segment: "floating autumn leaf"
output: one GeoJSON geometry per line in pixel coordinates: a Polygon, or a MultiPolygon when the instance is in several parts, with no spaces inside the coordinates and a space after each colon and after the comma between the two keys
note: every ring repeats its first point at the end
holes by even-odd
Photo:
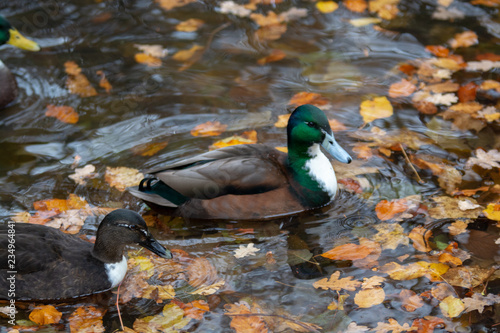
{"type": "Polygon", "coordinates": [[[409,238],[405,234],[404,230],[402,226],[398,224],[381,223],[375,226],[378,231],[377,235],[374,235],[372,239],[377,242],[380,243],[383,249],[396,249],[400,244],[405,246],[409,245],[409,238]]]}
{"type": "Polygon", "coordinates": [[[183,303],[180,301],[176,299],[175,298],[172,302],[178,306],[184,311],[184,315],[187,317],[198,320],[202,320],[205,313],[209,311],[209,307],[206,301],[202,300],[196,300],[192,302],[188,303],[183,303]]]}
{"type": "Polygon", "coordinates": [[[200,19],[192,18],[175,25],[177,26],[175,27],[177,31],[188,32],[193,32],[199,29],[204,23],[204,21],[200,19]]]}
{"type": "Polygon", "coordinates": [[[257,63],[261,65],[267,64],[267,63],[280,61],[286,57],[286,53],[283,51],[279,49],[273,49],[269,55],[265,57],[258,59],[257,63]]]}
{"type": "Polygon", "coordinates": [[[368,289],[380,286],[383,281],[387,280],[383,277],[379,276],[373,276],[369,278],[364,278],[363,281],[362,285],[362,289],[368,289]]]}
{"type": "Polygon", "coordinates": [[[201,286],[197,289],[191,292],[190,293],[190,294],[195,295],[201,295],[205,296],[214,294],[215,293],[226,284],[224,280],[220,280],[210,285],[203,285],[201,286]]]}
{"type": "Polygon", "coordinates": [[[186,270],[187,275],[189,284],[194,287],[197,288],[197,287],[210,285],[220,280],[218,276],[216,268],[212,265],[208,259],[203,257],[199,257],[192,260],[186,270]]]}
{"type": "Polygon", "coordinates": [[[439,257],[439,262],[446,264],[449,266],[454,267],[462,265],[462,260],[456,257],[455,257],[449,253],[442,253],[439,257]]]}
{"type": "Polygon", "coordinates": [[[399,81],[395,83],[392,84],[389,89],[389,97],[393,98],[404,97],[409,96],[415,92],[417,88],[413,83],[403,78],[399,81]]]}
{"type": "Polygon", "coordinates": [[[191,66],[201,58],[204,52],[205,48],[202,46],[195,44],[190,49],[186,50],[181,50],[176,53],[172,56],[172,59],[184,63],[184,65],[179,68],[179,71],[183,71],[191,66]]]}
{"type": "Polygon", "coordinates": [[[499,221],[500,221],[500,204],[496,204],[490,203],[484,211],[483,209],[483,213],[487,216],[486,217],[492,220],[499,221]]]}
{"type": "Polygon", "coordinates": [[[49,103],[45,112],[45,116],[52,117],[54,117],[61,121],[65,123],[72,124],[74,124],[78,122],[79,118],[79,114],[75,111],[73,107],[69,106],[58,106],[50,104],[49,103]]]}
{"type": "Polygon", "coordinates": [[[237,258],[243,258],[249,256],[255,256],[256,252],[260,251],[261,250],[255,247],[254,248],[254,243],[250,243],[246,246],[244,245],[240,245],[239,248],[234,251],[235,252],[234,256],[237,258]]]}
{"type": "Polygon", "coordinates": [[[103,324],[102,317],[104,315],[104,311],[96,308],[93,306],[86,306],[84,307],[79,307],[72,313],[68,319],[71,333],[82,332],[89,332],[97,333],[105,331],[103,324]]]}
{"type": "Polygon", "coordinates": [[[255,33],[256,40],[257,39],[261,41],[272,41],[280,39],[282,35],[286,32],[288,26],[284,23],[277,23],[275,24],[271,24],[260,27],[255,33]]]}
{"type": "Polygon", "coordinates": [[[334,299],[328,306],[328,310],[344,310],[344,304],[349,295],[339,295],[338,297],[338,301],[334,299]]]}
{"type": "Polygon", "coordinates": [[[450,51],[446,47],[439,45],[429,45],[425,47],[426,50],[436,56],[441,57],[446,57],[449,55],[450,51]]]}
{"type": "Polygon", "coordinates": [[[134,154],[134,155],[147,156],[152,156],[156,154],[160,151],[164,149],[168,144],[168,141],[164,141],[162,142],[150,142],[136,146],[131,149],[134,154]]]}
{"type": "Polygon", "coordinates": [[[483,312],[485,306],[488,306],[500,303],[500,296],[493,294],[482,295],[479,293],[474,293],[471,297],[467,297],[462,299],[463,303],[465,307],[464,312],[469,312],[477,310],[481,313],[483,312]]]}
{"type": "Polygon", "coordinates": [[[329,103],[329,100],[326,98],[317,93],[307,92],[300,92],[296,94],[290,99],[289,104],[292,105],[297,106],[305,104],[311,104],[317,106],[321,106],[325,105],[329,103]]]}
{"type": "Polygon", "coordinates": [[[365,246],[356,244],[349,243],[349,244],[340,245],[320,255],[332,260],[355,260],[362,259],[368,256],[372,252],[371,249],[365,246]]]}
{"type": "Polygon", "coordinates": [[[331,13],[338,9],[338,5],[336,2],[328,0],[329,1],[320,1],[316,2],[316,7],[320,12],[325,13],[331,13]]]}
{"type": "Polygon", "coordinates": [[[134,55],[135,62],[146,65],[149,67],[160,67],[162,64],[162,60],[151,55],[144,53],[138,53],[134,55]]]}
{"type": "Polygon", "coordinates": [[[442,277],[447,283],[453,286],[466,288],[471,289],[481,285],[488,279],[490,278],[492,272],[490,268],[483,268],[471,266],[461,266],[459,267],[453,267],[448,270],[442,277]]]}
{"type": "Polygon", "coordinates": [[[384,221],[392,219],[400,213],[405,212],[408,208],[410,204],[407,199],[403,198],[404,199],[395,199],[390,201],[384,200],[380,201],[375,207],[375,211],[379,219],[384,221]]]}
{"type": "Polygon", "coordinates": [[[424,252],[428,252],[432,250],[432,249],[429,245],[428,241],[429,239],[432,235],[432,231],[428,230],[421,226],[416,226],[418,227],[413,228],[409,235],[409,238],[413,241],[413,245],[416,250],[424,252]]]}
{"type": "Polygon", "coordinates": [[[366,257],[362,259],[358,259],[353,261],[353,266],[360,268],[368,269],[373,267],[378,266],[378,259],[382,251],[382,248],[380,244],[372,240],[360,236],[359,241],[360,245],[366,247],[370,249],[370,253],[366,257]]]}
{"type": "Polygon", "coordinates": [[[196,2],[196,0],[155,0],[161,8],[168,11],[178,7],[181,7],[191,3],[196,2]]]}
{"type": "Polygon", "coordinates": [[[239,135],[232,136],[218,141],[211,145],[209,149],[216,149],[229,146],[241,144],[253,144],[257,143],[257,132],[254,130],[250,131],[246,131],[239,135]]]}
{"type": "Polygon", "coordinates": [[[332,274],[330,278],[324,278],[313,283],[314,288],[339,291],[343,289],[349,291],[353,291],[357,288],[362,284],[360,281],[354,280],[352,276],[347,277],[345,278],[339,279],[340,275],[340,271],[336,271],[336,272],[332,274]]]}
{"type": "Polygon", "coordinates": [[[106,167],[105,177],[105,181],[112,187],[114,187],[120,191],[124,191],[128,187],[135,186],[139,185],[140,182],[145,176],[136,169],[124,167],[118,167],[114,168],[110,167],[106,167]]]}
{"type": "Polygon", "coordinates": [[[72,179],[79,185],[84,185],[88,182],[86,182],[87,179],[95,177],[97,175],[95,172],[95,168],[92,164],[88,164],[82,168],[77,168],[75,169],[75,173],[68,176],[68,177],[72,179]]]}
{"type": "Polygon", "coordinates": [[[350,19],[349,22],[352,25],[356,27],[360,27],[372,24],[377,24],[382,22],[382,19],[373,17],[365,17],[367,18],[350,19]]]}
{"type": "Polygon", "coordinates": [[[287,127],[288,121],[290,117],[290,114],[286,114],[284,115],[280,115],[278,116],[278,120],[279,121],[275,122],[274,126],[278,128],[283,128],[287,127]]]}
{"type": "Polygon", "coordinates": [[[439,306],[443,315],[450,318],[454,318],[459,316],[465,309],[464,303],[459,299],[453,296],[447,296],[439,305],[439,306]]]}
{"type": "Polygon", "coordinates": [[[357,305],[361,308],[368,308],[382,303],[385,299],[385,294],[384,290],[380,287],[373,287],[375,288],[365,289],[360,291],[355,295],[354,302],[357,305]]]}
{"type": "Polygon", "coordinates": [[[454,82],[450,80],[447,80],[447,81],[439,83],[431,84],[424,87],[423,90],[428,91],[430,91],[434,93],[442,93],[457,92],[459,89],[459,84],[454,82]]]}
{"type": "Polygon", "coordinates": [[[379,271],[385,273],[389,274],[390,277],[395,280],[410,280],[426,276],[432,280],[440,280],[440,276],[446,273],[449,268],[447,265],[440,263],[431,263],[420,261],[421,262],[412,263],[405,265],[401,265],[395,262],[388,263],[381,267],[379,271]]]}
{"type": "Polygon", "coordinates": [[[478,87],[474,82],[470,82],[467,84],[462,86],[458,89],[457,93],[459,100],[461,103],[465,103],[470,101],[474,101],[476,98],[476,92],[478,87]]]}
{"type": "Polygon", "coordinates": [[[218,121],[213,122],[211,121],[207,121],[206,123],[200,124],[195,127],[190,131],[191,135],[196,136],[216,136],[222,134],[227,129],[227,125],[223,124],[222,124],[218,121]]]}
{"type": "Polygon", "coordinates": [[[448,43],[451,47],[455,49],[459,47],[468,47],[470,46],[478,43],[478,37],[476,33],[472,31],[466,31],[464,32],[455,34],[454,38],[450,39],[448,43]]]}
{"type": "MultiPolygon", "coordinates": [[[[463,211],[459,209],[459,202],[464,199],[460,198],[453,198],[446,196],[441,196],[439,197],[432,197],[432,199],[436,204],[434,207],[430,207],[428,211],[431,217],[438,219],[445,218],[451,218],[455,219],[462,218],[477,218],[481,213],[481,208],[463,211]]],[[[474,203],[476,203],[474,199],[468,198],[474,203]]]]}
{"type": "MultiPolygon", "coordinates": [[[[230,327],[234,329],[238,333],[265,333],[269,332],[267,326],[265,322],[261,316],[243,316],[246,314],[250,314],[254,313],[253,309],[250,306],[247,302],[243,301],[233,304],[227,304],[223,306],[226,310],[225,316],[231,316],[231,322],[230,327]]],[[[257,313],[260,311],[255,311],[257,313]]]]}
{"type": "Polygon", "coordinates": [[[380,18],[387,20],[391,20],[395,18],[399,12],[397,5],[400,0],[373,0],[369,2],[369,11],[373,13],[377,13],[380,18]]]}
{"type": "Polygon", "coordinates": [[[476,157],[470,157],[467,161],[465,166],[469,168],[475,165],[477,165],[485,169],[500,168],[500,153],[497,149],[493,149],[487,152],[480,148],[475,151],[476,157]]]}
{"type": "Polygon", "coordinates": [[[400,296],[402,302],[402,306],[405,310],[409,312],[413,312],[424,305],[422,298],[413,291],[408,289],[404,289],[400,291],[399,298],[400,296]]]}
{"type": "Polygon", "coordinates": [[[62,313],[57,310],[54,306],[50,305],[40,305],[33,309],[29,316],[29,319],[39,325],[46,325],[58,323],[62,317],[62,313]]]}
{"type": "Polygon", "coordinates": [[[453,222],[448,228],[450,235],[455,236],[466,232],[468,224],[466,221],[456,220],[458,221],[453,222]]]}
{"type": "Polygon", "coordinates": [[[135,332],[178,332],[182,330],[192,320],[188,317],[185,317],[184,312],[178,305],[173,303],[170,303],[165,305],[161,313],[154,316],[150,316],[139,318],[134,321],[133,328],[135,332]]]}
{"type": "Polygon", "coordinates": [[[366,10],[368,6],[366,0],[345,0],[344,2],[343,0],[343,5],[348,9],[353,12],[361,13],[365,11],[366,10]]]}
{"type": "Polygon", "coordinates": [[[446,283],[438,283],[438,284],[434,286],[431,290],[431,295],[435,298],[440,301],[444,300],[444,299],[449,296],[457,294],[456,293],[453,287],[446,283]]]}
{"type": "Polygon", "coordinates": [[[413,321],[412,325],[417,332],[425,333],[429,333],[434,332],[434,328],[437,328],[438,326],[443,327],[444,325],[444,321],[442,318],[431,316],[427,316],[424,318],[418,318],[413,321]]]}
{"type": "Polygon", "coordinates": [[[386,118],[392,116],[393,112],[393,108],[391,104],[388,99],[384,96],[380,97],[376,97],[370,100],[366,100],[361,103],[360,108],[360,113],[365,123],[368,123],[374,120],[382,118],[386,118]]]}
{"type": "Polygon", "coordinates": [[[232,14],[241,17],[248,17],[252,12],[253,11],[249,9],[242,5],[238,4],[237,4],[233,1],[224,1],[220,3],[220,12],[224,14],[232,14]]]}
{"type": "Polygon", "coordinates": [[[397,320],[396,320],[392,318],[388,318],[388,323],[378,322],[376,327],[373,330],[374,332],[379,333],[390,332],[397,333],[415,330],[417,328],[412,326],[411,325],[410,327],[408,323],[404,323],[404,325],[400,325],[397,320]]]}
{"type": "Polygon", "coordinates": [[[97,95],[97,91],[95,89],[88,80],[86,76],[81,73],[81,68],[73,61],[66,61],[64,65],[65,66],[65,70],[68,75],[66,82],[66,86],[71,93],[76,94],[82,97],[88,97],[97,95]]]}
{"type": "Polygon", "coordinates": [[[106,77],[104,72],[101,70],[99,70],[95,73],[101,77],[99,82],[99,86],[104,89],[108,94],[112,90],[112,86],[106,77]]]}

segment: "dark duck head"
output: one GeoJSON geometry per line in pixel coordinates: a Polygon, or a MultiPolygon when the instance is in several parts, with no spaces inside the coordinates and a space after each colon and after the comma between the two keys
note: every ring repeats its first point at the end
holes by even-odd
{"type": "Polygon", "coordinates": [[[166,259],[172,258],[171,253],[155,240],[148,230],[145,222],[140,215],[130,210],[119,209],[107,214],[98,228],[95,245],[85,241],[73,235],[66,234],[56,229],[40,225],[18,223],[0,226],[0,253],[2,260],[0,268],[0,298],[5,299],[32,300],[47,300],[66,299],[104,291],[117,286],[124,278],[127,268],[127,262],[124,254],[126,245],[137,244],[166,259]],[[9,242],[8,231],[11,225],[15,232],[15,267],[9,266],[8,247],[9,242]],[[9,281],[14,281],[14,288],[13,292],[9,281]]]}

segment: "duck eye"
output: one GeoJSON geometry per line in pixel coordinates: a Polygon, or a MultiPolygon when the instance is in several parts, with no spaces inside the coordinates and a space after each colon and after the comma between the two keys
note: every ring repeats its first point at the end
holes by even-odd
{"type": "Polygon", "coordinates": [[[315,127],[315,123],[313,122],[306,122],[307,126],[311,127],[311,128],[315,127]]]}

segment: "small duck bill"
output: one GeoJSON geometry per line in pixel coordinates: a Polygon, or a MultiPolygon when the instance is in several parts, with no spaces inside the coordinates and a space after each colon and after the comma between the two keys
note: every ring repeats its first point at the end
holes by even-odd
{"type": "Polygon", "coordinates": [[[343,163],[347,163],[347,164],[352,162],[352,158],[351,157],[336,141],[333,135],[327,134],[329,133],[323,133],[325,134],[325,138],[322,143],[321,146],[333,157],[339,161],[343,163]]]}
{"type": "Polygon", "coordinates": [[[24,50],[33,51],[35,52],[40,50],[40,46],[35,42],[25,37],[16,29],[10,29],[9,31],[10,35],[10,39],[6,43],[24,50]]]}
{"type": "Polygon", "coordinates": [[[146,241],[140,242],[138,244],[143,247],[147,249],[161,257],[167,259],[171,259],[172,255],[170,251],[166,249],[156,240],[152,238],[148,238],[146,241]]]}

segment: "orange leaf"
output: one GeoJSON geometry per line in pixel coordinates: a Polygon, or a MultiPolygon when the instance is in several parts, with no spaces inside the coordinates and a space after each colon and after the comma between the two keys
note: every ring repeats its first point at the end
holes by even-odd
{"type": "Polygon", "coordinates": [[[472,31],[464,31],[466,32],[458,33],[456,34],[452,40],[451,38],[448,42],[452,48],[457,49],[455,48],[462,47],[468,47],[470,46],[478,43],[478,37],[476,33],[472,31]]]}
{"type": "Polygon", "coordinates": [[[329,119],[329,124],[333,132],[338,131],[346,130],[347,128],[344,124],[339,121],[335,119],[329,119]]]}
{"type": "Polygon", "coordinates": [[[409,237],[409,238],[413,240],[413,245],[416,250],[423,252],[428,252],[432,250],[428,243],[428,239],[432,236],[432,231],[428,230],[421,226],[417,226],[410,232],[409,237]]]}
{"type": "Polygon", "coordinates": [[[376,287],[374,288],[366,289],[359,291],[356,295],[353,302],[361,308],[368,308],[382,303],[385,299],[385,294],[384,290],[380,287],[376,287]]]}
{"type": "Polygon", "coordinates": [[[71,93],[76,94],[82,97],[88,97],[97,95],[97,91],[95,89],[90,83],[85,75],[81,73],[81,68],[73,61],[66,61],[64,65],[65,66],[65,70],[68,75],[66,83],[67,88],[71,93]]]}
{"type": "Polygon", "coordinates": [[[132,152],[136,155],[145,156],[152,156],[154,155],[163,149],[168,145],[168,141],[165,141],[161,142],[151,143],[147,143],[131,148],[132,152]]]}
{"type": "Polygon", "coordinates": [[[391,219],[397,214],[403,212],[407,209],[407,200],[405,199],[390,200],[392,201],[383,200],[378,203],[375,208],[376,213],[378,218],[383,221],[391,219]]]}
{"type": "Polygon", "coordinates": [[[183,303],[180,301],[176,299],[175,298],[172,302],[179,306],[184,312],[184,315],[191,318],[198,320],[202,320],[205,312],[209,311],[209,307],[206,301],[202,300],[198,300],[188,303],[183,303]]]}
{"type": "Polygon", "coordinates": [[[262,26],[255,32],[255,36],[257,40],[264,41],[269,41],[278,40],[285,33],[287,29],[287,25],[284,23],[275,23],[277,24],[273,24],[262,26]]]}
{"type": "Polygon", "coordinates": [[[172,57],[174,60],[182,62],[186,62],[190,61],[195,58],[197,54],[198,54],[204,50],[204,47],[196,44],[189,49],[187,50],[181,50],[174,54],[172,57]]]}
{"type": "Polygon", "coordinates": [[[453,256],[449,253],[442,253],[439,257],[439,262],[447,264],[451,264],[453,266],[458,266],[462,265],[462,260],[461,260],[458,258],[453,256]]]}
{"type": "Polygon", "coordinates": [[[277,122],[275,122],[274,126],[278,128],[282,128],[287,127],[288,121],[290,117],[290,114],[287,114],[283,115],[278,115],[278,119],[277,122]]]}
{"type": "Polygon", "coordinates": [[[476,56],[476,59],[480,61],[485,60],[496,61],[500,61],[500,56],[499,54],[487,53],[483,53],[485,54],[480,54],[476,56]]]}
{"type": "Polygon", "coordinates": [[[45,113],[46,116],[50,117],[54,117],[61,121],[65,123],[74,124],[78,122],[79,118],[79,114],[75,111],[73,107],[67,106],[57,106],[50,104],[49,104],[45,113]]]}
{"type": "Polygon", "coordinates": [[[138,53],[134,55],[134,57],[135,61],[139,63],[147,65],[149,67],[160,67],[162,64],[162,60],[146,53],[138,53]]]}
{"type": "Polygon", "coordinates": [[[103,71],[100,70],[95,73],[100,76],[101,76],[100,83],[99,81],[99,86],[104,89],[108,93],[112,90],[112,86],[107,79],[103,71]]]}
{"type": "Polygon", "coordinates": [[[369,145],[367,144],[356,144],[352,149],[353,152],[356,153],[357,157],[363,159],[368,159],[374,156],[371,149],[369,145]]]}
{"type": "Polygon", "coordinates": [[[46,199],[48,200],[43,200],[34,202],[33,205],[35,209],[35,210],[44,211],[49,211],[54,210],[60,212],[67,210],[68,210],[68,207],[67,200],[63,199],[46,199]]]}
{"type": "Polygon", "coordinates": [[[216,149],[228,146],[236,145],[241,144],[253,144],[257,143],[257,132],[254,130],[250,131],[247,131],[243,133],[239,136],[233,136],[220,140],[216,142],[210,146],[210,149],[216,149]]]}
{"type": "Polygon", "coordinates": [[[444,46],[438,45],[430,45],[425,47],[425,49],[429,52],[438,57],[447,57],[449,54],[449,49],[445,48],[444,46]]]}
{"type": "Polygon", "coordinates": [[[333,260],[355,260],[362,259],[368,256],[372,251],[370,248],[365,246],[350,243],[348,244],[340,245],[320,255],[333,260]]]}
{"type": "Polygon", "coordinates": [[[424,318],[418,318],[413,321],[412,325],[418,333],[432,333],[437,326],[444,326],[444,320],[441,318],[431,316],[427,316],[424,318]]]}
{"type": "Polygon", "coordinates": [[[476,98],[476,91],[478,87],[474,82],[469,82],[468,84],[464,85],[459,88],[457,93],[459,100],[461,103],[465,103],[470,101],[474,101],[476,98]]]}
{"type": "Polygon", "coordinates": [[[104,332],[105,330],[103,326],[102,316],[104,315],[104,310],[99,310],[92,306],[87,306],[85,307],[79,307],[72,313],[68,319],[71,333],[82,332],[91,332],[95,333],[104,332]]]}
{"type": "Polygon", "coordinates": [[[57,310],[54,306],[50,305],[42,305],[37,307],[29,314],[29,319],[39,325],[46,325],[58,323],[62,317],[62,313],[57,310]]]}
{"type": "Polygon", "coordinates": [[[362,186],[361,186],[359,182],[353,179],[349,178],[345,178],[343,179],[339,179],[338,182],[344,186],[344,188],[355,193],[359,194],[363,192],[362,186]]]}
{"type": "Polygon", "coordinates": [[[213,122],[209,121],[206,122],[198,125],[191,130],[191,135],[196,136],[215,136],[219,135],[225,131],[228,125],[222,124],[218,121],[213,122]]]}
{"type": "Polygon", "coordinates": [[[159,6],[168,11],[177,7],[181,7],[193,2],[197,1],[195,0],[156,0],[156,1],[159,5],[159,6]]]}
{"type": "Polygon", "coordinates": [[[199,19],[191,18],[176,25],[176,29],[177,31],[188,32],[193,32],[197,30],[204,24],[204,21],[199,19]]]}
{"type": "Polygon", "coordinates": [[[276,62],[285,58],[286,57],[286,53],[284,51],[277,49],[273,49],[271,53],[267,56],[259,59],[257,62],[258,64],[263,65],[272,62],[276,62]]]}
{"type": "Polygon", "coordinates": [[[317,106],[321,106],[325,105],[329,103],[328,99],[324,97],[319,94],[310,92],[299,92],[293,96],[289,102],[290,105],[295,105],[297,106],[305,104],[311,104],[317,106]]]}
{"type": "Polygon", "coordinates": [[[403,97],[410,96],[417,88],[414,84],[409,81],[405,79],[403,79],[400,81],[392,84],[389,89],[389,96],[392,98],[403,97]]]}
{"type": "Polygon", "coordinates": [[[364,12],[367,8],[368,6],[366,0],[345,0],[343,3],[343,5],[351,11],[355,12],[360,13],[364,12]]]}
{"type": "Polygon", "coordinates": [[[398,68],[400,71],[409,76],[414,74],[416,70],[416,67],[412,65],[408,64],[403,64],[398,67],[398,68]]]}
{"type": "Polygon", "coordinates": [[[65,72],[69,75],[71,75],[75,76],[80,74],[81,72],[81,68],[73,61],[66,61],[64,64],[65,68],[65,72]]]}
{"type": "Polygon", "coordinates": [[[402,289],[399,295],[402,301],[402,306],[405,310],[409,312],[413,312],[424,305],[423,301],[420,296],[417,295],[414,291],[406,289],[402,289]]]}
{"type": "Polygon", "coordinates": [[[268,329],[266,324],[261,316],[231,316],[232,314],[251,314],[252,312],[248,303],[242,301],[235,304],[225,304],[224,307],[226,311],[225,315],[227,315],[232,317],[230,327],[234,329],[238,333],[267,333],[268,329]]]}
{"type": "Polygon", "coordinates": [[[377,119],[389,117],[393,115],[393,108],[391,104],[388,99],[384,96],[380,97],[376,97],[371,100],[366,100],[361,103],[360,108],[360,113],[365,123],[369,123],[370,122],[377,119]]]}

